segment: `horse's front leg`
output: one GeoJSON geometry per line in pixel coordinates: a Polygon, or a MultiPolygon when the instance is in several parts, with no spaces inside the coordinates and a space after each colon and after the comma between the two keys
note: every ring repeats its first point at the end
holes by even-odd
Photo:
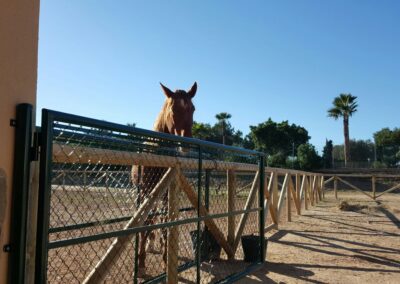
{"type": "Polygon", "coordinates": [[[167,259],[168,247],[167,242],[168,234],[168,230],[167,228],[163,228],[161,231],[162,236],[161,238],[161,242],[163,250],[163,253],[162,258],[163,256],[164,267],[167,268],[167,259]]]}
{"type": "Polygon", "coordinates": [[[145,275],[146,271],[146,245],[148,234],[148,232],[140,232],[139,248],[138,259],[138,277],[141,278],[145,275]]]}

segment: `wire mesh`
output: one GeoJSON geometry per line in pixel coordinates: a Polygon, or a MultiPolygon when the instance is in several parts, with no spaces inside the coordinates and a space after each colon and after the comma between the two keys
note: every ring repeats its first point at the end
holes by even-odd
{"type": "Polygon", "coordinates": [[[259,159],[257,155],[218,149],[149,134],[137,133],[134,129],[103,127],[100,122],[96,124],[79,121],[70,122],[65,118],[53,120],[52,137],[51,181],[48,238],[47,281],[53,283],[96,283],[100,282],[121,283],[152,283],[168,281],[193,283],[198,281],[204,283],[217,282],[245,268],[250,264],[243,261],[243,251],[240,244],[240,236],[236,231],[242,225],[241,234],[246,235],[259,234],[258,179],[256,172],[259,159]],[[234,179],[233,191],[229,192],[227,167],[239,164],[253,165],[249,171],[233,171],[234,179]],[[227,248],[234,252],[230,257],[227,248]]]}

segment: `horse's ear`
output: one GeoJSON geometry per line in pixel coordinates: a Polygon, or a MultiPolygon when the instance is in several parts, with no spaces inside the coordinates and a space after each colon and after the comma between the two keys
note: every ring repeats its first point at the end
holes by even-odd
{"type": "Polygon", "coordinates": [[[191,88],[188,92],[189,96],[193,98],[195,96],[197,89],[197,84],[195,81],[193,85],[191,88]]]}
{"type": "Polygon", "coordinates": [[[168,88],[161,83],[160,84],[162,89],[165,95],[169,98],[173,96],[174,94],[174,92],[173,92],[168,88]]]}

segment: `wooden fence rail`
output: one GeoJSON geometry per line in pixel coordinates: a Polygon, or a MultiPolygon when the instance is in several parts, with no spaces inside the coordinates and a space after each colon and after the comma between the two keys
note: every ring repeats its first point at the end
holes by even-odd
{"type": "MultiPolygon", "coordinates": [[[[177,218],[178,211],[176,197],[178,191],[184,192],[193,207],[199,211],[200,216],[205,217],[209,215],[207,207],[199,203],[197,194],[181,171],[186,169],[198,169],[198,160],[191,158],[163,156],[154,154],[90,148],[53,144],[53,162],[60,163],[134,165],[169,168],[147,199],[141,206],[136,214],[126,223],[125,228],[142,225],[152,206],[168,188],[174,188],[173,192],[169,192],[169,219],[173,221],[177,218]]],[[[400,182],[376,196],[376,178],[388,178],[399,177],[390,175],[373,176],[359,175],[335,175],[266,167],[265,172],[264,195],[264,203],[265,221],[270,213],[271,224],[263,224],[265,232],[275,229],[279,229],[280,217],[286,205],[286,217],[289,223],[292,219],[292,205],[297,215],[302,215],[302,207],[306,210],[322,201],[325,197],[326,185],[333,182],[334,186],[334,194],[337,199],[338,181],[360,192],[373,199],[378,198],[386,193],[392,192],[400,188],[400,182]],[[372,193],[365,192],[357,186],[346,180],[349,177],[371,178],[372,193]]],[[[211,170],[226,171],[227,189],[227,204],[228,212],[233,212],[235,208],[235,197],[238,192],[236,178],[238,172],[251,172],[255,174],[243,211],[247,211],[252,208],[260,185],[260,174],[258,165],[233,162],[209,160],[202,160],[202,170],[211,170]]],[[[221,231],[212,218],[205,219],[205,224],[218,243],[225,251],[229,259],[234,258],[250,213],[242,213],[237,224],[233,215],[227,217],[227,234],[221,231]]],[[[127,244],[129,237],[120,237],[115,239],[105,254],[85,279],[84,283],[96,283],[103,280],[116,253],[127,244]]],[[[177,271],[178,261],[176,253],[179,231],[175,228],[169,231],[168,242],[167,271],[167,282],[172,283],[177,283],[177,271]]]]}
{"type": "Polygon", "coordinates": [[[376,175],[358,174],[338,174],[334,175],[330,174],[324,175],[329,177],[327,180],[323,182],[324,186],[325,186],[333,181],[333,187],[335,198],[338,199],[338,182],[342,183],[351,188],[365,195],[373,200],[375,200],[385,194],[390,193],[400,188],[400,175],[394,175],[380,174],[376,175]],[[371,179],[371,187],[364,190],[352,182],[348,181],[349,178],[366,179],[371,179]],[[378,194],[376,193],[377,179],[382,179],[387,182],[391,180],[394,181],[390,188],[387,189],[378,194]]]}

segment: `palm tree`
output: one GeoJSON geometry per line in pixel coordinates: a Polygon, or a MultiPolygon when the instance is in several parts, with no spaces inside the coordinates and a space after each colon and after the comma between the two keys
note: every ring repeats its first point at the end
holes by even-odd
{"type": "Polygon", "coordinates": [[[358,105],[356,99],[357,101],[357,96],[354,96],[349,93],[347,94],[341,94],[337,97],[334,98],[333,103],[333,107],[328,110],[328,116],[334,118],[336,121],[339,117],[343,117],[344,137],[344,146],[345,166],[347,166],[347,162],[350,161],[350,152],[349,145],[350,147],[349,128],[349,119],[357,110],[358,105]]]}
{"type": "Polygon", "coordinates": [[[225,146],[226,139],[225,137],[226,135],[226,121],[231,118],[231,114],[225,112],[221,112],[215,116],[222,125],[222,142],[225,146]]]}

